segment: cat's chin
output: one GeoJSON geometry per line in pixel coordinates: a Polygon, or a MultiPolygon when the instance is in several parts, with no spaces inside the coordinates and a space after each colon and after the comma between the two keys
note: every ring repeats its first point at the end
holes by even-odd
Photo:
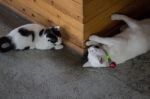
{"type": "Polygon", "coordinates": [[[91,64],[90,62],[86,62],[82,67],[91,67],[95,68],[104,67],[108,67],[107,64],[91,64]]]}

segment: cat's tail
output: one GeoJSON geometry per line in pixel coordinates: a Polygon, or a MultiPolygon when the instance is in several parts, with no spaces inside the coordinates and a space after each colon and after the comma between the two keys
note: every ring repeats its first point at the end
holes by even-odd
{"type": "Polygon", "coordinates": [[[2,37],[0,39],[0,52],[4,52],[2,53],[7,52],[11,50],[14,49],[14,44],[12,42],[11,38],[6,36],[2,37]]]}
{"type": "Polygon", "coordinates": [[[130,28],[138,30],[136,29],[140,29],[141,26],[138,24],[138,21],[131,18],[127,16],[119,14],[113,14],[111,17],[112,20],[121,20],[125,22],[130,28]]]}

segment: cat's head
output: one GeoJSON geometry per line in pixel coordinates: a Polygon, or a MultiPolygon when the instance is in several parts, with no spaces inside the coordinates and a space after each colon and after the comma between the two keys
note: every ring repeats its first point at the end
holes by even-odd
{"type": "Polygon", "coordinates": [[[54,44],[58,45],[62,43],[62,39],[60,31],[60,27],[58,26],[53,26],[51,27],[50,27],[44,30],[44,33],[43,33],[47,41],[54,44]]]}
{"type": "Polygon", "coordinates": [[[95,46],[90,46],[87,50],[88,54],[87,52],[88,56],[87,54],[88,61],[82,66],[85,67],[105,67],[109,64],[108,63],[105,59],[105,55],[106,56],[104,51],[101,46],[99,46],[95,45],[97,46],[93,45],[95,46]]]}

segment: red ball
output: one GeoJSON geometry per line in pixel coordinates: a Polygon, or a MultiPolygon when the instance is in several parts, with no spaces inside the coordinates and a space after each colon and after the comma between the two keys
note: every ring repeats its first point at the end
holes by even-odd
{"type": "Polygon", "coordinates": [[[116,68],[117,64],[115,62],[111,62],[110,65],[111,68],[116,68]]]}

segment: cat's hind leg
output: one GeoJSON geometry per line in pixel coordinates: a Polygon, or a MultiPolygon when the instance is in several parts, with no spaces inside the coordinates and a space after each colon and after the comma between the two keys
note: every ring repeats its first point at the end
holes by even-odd
{"type": "Polygon", "coordinates": [[[123,20],[130,28],[135,29],[139,29],[140,25],[139,27],[138,21],[128,17],[128,16],[123,15],[119,14],[113,14],[111,17],[112,20],[123,20]]]}

